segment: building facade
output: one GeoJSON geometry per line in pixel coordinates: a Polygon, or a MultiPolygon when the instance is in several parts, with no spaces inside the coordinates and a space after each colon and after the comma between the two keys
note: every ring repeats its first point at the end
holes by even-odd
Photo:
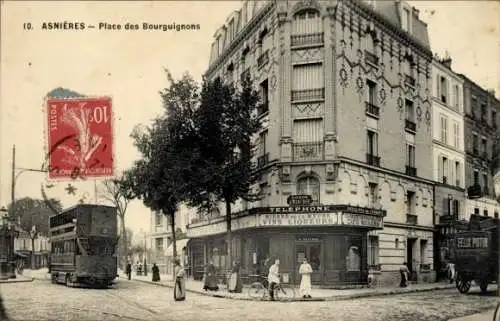
{"type": "Polygon", "coordinates": [[[467,189],[466,220],[473,214],[498,218],[500,210],[500,205],[496,200],[494,188],[493,178],[498,167],[498,151],[499,123],[500,105],[498,99],[495,98],[495,93],[482,88],[464,75],[460,75],[464,81],[464,100],[465,104],[464,131],[466,154],[465,177],[465,181],[467,189]]]}
{"type": "Polygon", "coordinates": [[[445,275],[446,264],[452,260],[450,250],[451,244],[457,222],[466,219],[465,184],[464,122],[463,95],[463,79],[451,70],[451,58],[447,57],[443,59],[435,56],[432,65],[432,76],[434,85],[432,89],[433,129],[433,177],[436,182],[434,207],[437,226],[435,237],[435,270],[445,275]]]}
{"type": "MultiPolygon", "coordinates": [[[[426,25],[418,18],[419,12],[402,1],[358,1],[324,2],[310,0],[305,1],[245,2],[242,9],[233,13],[215,35],[207,77],[211,79],[218,77],[234,84],[247,74],[260,89],[263,106],[259,111],[264,128],[257,139],[258,153],[255,158],[261,174],[261,180],[253,189],[265,197],[258,202],[247,204],[239,202],[232,221],[233,236],[232,253],[242,263],[243,273],[254,274],[261,271],[263,261],[269,257],[280,258],[282,272],[290,282],[299,282],[298,267],[305,256],[313,267],[312,283],[324,286],[362,284],[367,282],[370,273],[379,284],[396,284],[401,264],[407,262],[416,280],[434,281],[433,258],[433,146],[431,92],[431,55],[426,25]]],[[[214,216],[189,225],[191,265],[199,273],[209,259],[221,267],[226,265],[225,222],[223,216],[214,216]]]]}
{"type": "Polygon", "coordinates": [[[33,265],[36,269],[41,268],[48,267],[48,262],[51,248],[49,238],[44,235],[39,235],[33,240],[28,232],[21,231],[18,236],[14,241],[14,249],[19,258],[23,259],[25,268],[31,268],[31,262],[34,258],[34,265],[33,265]]]}

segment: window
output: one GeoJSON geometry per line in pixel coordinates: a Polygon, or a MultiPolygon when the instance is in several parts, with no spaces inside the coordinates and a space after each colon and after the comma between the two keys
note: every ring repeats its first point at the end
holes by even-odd
{"type": "Polygon", "coordinates": [[[438,179],[444,184],[448,184],[448,161],[447,157],[442,156],[440,159],[439,163],[438,172],[438,179]]]}
{"type": "Polygon", "coordinates": [[[162,226],[163,224],[163,216],[161,212],[156,212],[155,215],[155,225],[158,226],[162,226]]]}
{"type": "Polygon", "coordinates": [[[455,183],[458,188],[461,184],[461,165],[459,161],[455,161],[455,183]]]}
{"type": "Polygon", "coordinates": [[[378,185],[375,183],[369,183],[369,204],[370,206],[374,206],[378,204],[378,185]]]}
{"type": "Polygon", "coordinates": [[[483,210],[483,215],[486,216],[488,216],[488,210],[486,209],[483,210]]]}
{"type": "Polygon", "coordinates": [[[491,115],[491,123],[493,127],[497,127],[497,115],[496,111],[492,110],[491,115]]]}
{"type": "Polygon", "coordinates": [[[427,246],[428,242],[429,241],[421,239],[423,240],[420,240],[420,264],[426,264],[427,260],[427,256],[426,254],[427,250],[427,246]]]}
{"type": "Polygon", "coordinates": [[[155,247],[156,251],[163,251],[164,243],[164,239],[162,238],[156,238],[155,241],[155,247]]]}
{"type": "Polygon", "coordinates": [[[472,152],[475,154],[477,154],[478,148],[478,138],[477,134],[473,133],[472,142],[472,152]]]}
{"type": "Polygon", "coordinates": [[[453,200],[453,213],[452,211],[453,216],[457,219],[459,218],[460,204],[459,200],[453,200]]]}
{"type": "Polygon", "coordinates": [[[415,211],[414,204],[414,199],[415,193],[411,191],[408,191],[406,196],[407,210],[407,214],[414,214],[414,209],[415,211]]]}
{"type": "Polygon", "coordinates": [[[460,100],[459,91],[459,87],[458,85],[454,85],[453,89],[454,93],[453,92],[454,98],[454,107],[458,109],[459,107],[459,98],[460,100]]]}
{"type": "Polygon", "coordinates": [[[293,66],[292,93],[292,101],[324,99],[324,81],[323,66],[320,62],[315,64],[309,64],[293,66]]]}
{"type": "Polygon", "coordinates": [[[402,13],[402,29],[405,31],[409,32],[410,30],[410,18],[411,18],[410,14],[410,10],[406,8],[403,8],[402,13]]]}
{"type": "Polygon", "coordinates": [[[480,213],[479,208],[474,208],[474,214],[479,215],[480,213]]]}
{"type": "Polygon", "coordinates": [[[447,117],[442,115],[440,119],[441,121],[441,139],[440,139],[442,143],[447,144],[447,132],[448,134],[447,127],[448,121],[447,117]]]}
{"type": "Polygon", "coordinates": [[[320,160],[323,158],[323,123],[322,119],[312,119],[307,120],[297,120],[293,122],[293,140],[294,138],[293,147],[293,156],[295,161],[320,160]]]}
{"type": "Polygon", "coordinates": [[[475,169],[473,175],[474,186],[475,185],[479,185],[479,174],[478,170],[475,169]]]}
{"type": "Polygon", "coordinates": [[[268,131],[266,130],[259,134],[259,156],[264,156],[266,153],[266,142],[268,134],[268,131]]]}
{"type": "Polygon", "coordinates": [[[482,138],[481,141],[481,152],[486,153],[487,151],[487,140],[486,138],[482,138]]]}
{"type": "Polygon", "coordinates": [[[453,123],[453,127],[454,147],[458,149],[459,149],[460,145],[459,143],[460,141],[460,132],[459,123],[455,122],[453,123]]]}
{"type": "Polygon", "coordinates": [[[376,132],[369,130],[367,132],[367,151],[369,155],[378,156],[378,135],[376,132]]]}
{"type": "Polygon", "coordinates": [[[499,218],[499,213],[495,211],[494,214],[494,218],[499,218]]]}
{"type": "Polygon", "coordinates": [[[486,103],[484,102],[482,103],[481,104],[481,118],[482,120],[486,120],[487,116],[487,110],[486,103]]]}
{"type": "Polygon", "coordinates": [[[369,236],[368,259],[368,265],[370,266],[374,266],[379,264],[379,241],[378,236],[369,236]]]}
{"type": "Polygon", "coordinates": [[[370,104],[375,106],[376,104],[376,83],[370,80],[367,80],[368,93],[367,102],[370,104]]]}
{"type": "Polygon", "coordinates": [[[298,180],[297,185],[297,194],[300,195],[308,195],[312,196],[313,204],[319,204],[320,200],[320,184],[318,179],[309,175],[298,180]]]}
{"type": "Polygon", "coordinates": [[[413,102],[409,100],[406,100],[405,102],[406,120],[408,120],[412,122],[414,122],[415,116],[414,118],[415,113],[414,109],[413,102]]]}
{"type": "Polygon", "coordinates": [[[483,180],[483,188],[484,194],[488,194],[488,175],[484,173],[483,174],[482,176],[483,180]]]}
{"type": "Polygon", "coordinates": [[[260,85],[260,99],[261,107],[259,110],[259,115],[262,114],[266,113],[269,109],[269,100],[268,102],[269,96],[268,97],[269,92],[268,81],[266,78],[260,85]]]}
{"type": "Polygon", "coordinates": [[[410,168],[415,168],[415,146],[410,144],[407,144],[407,166],[412,167],[410,168]]]}
{"type": "Polygon", "coordinates": [[[439,85],[440,83],[439,94],[439,98],[442,103],[446,104],[448,100],[447,98],[448,96],[448,88],[447,79],[441,75],[439,85]]]}
{"type": "Polygon", "coordinates": [[[294,15],[292,34],[296,35],[309,34],[317,33],[322,32],[322,20],[320,14],[320,12],[314,9],[306,9],[300,11],[294,15]]]}

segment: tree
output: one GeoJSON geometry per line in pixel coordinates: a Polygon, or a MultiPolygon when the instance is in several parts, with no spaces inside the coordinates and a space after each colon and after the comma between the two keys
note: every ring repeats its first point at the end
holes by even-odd
{"type": "Polygon", "coordinates": [[[118,248],[118,256],[120,259],[120,263],[123,269],[124,267],[125,269],[125,265],[128,259],[132,246],[133,232],[131,229],[127,228],[125,230],[126,237],[122,237],[123,231],[121,231],[119,235],[118,248]]]}
{"type": "Polygon", "coordinates": [[[102,186],[102,192],[100,193],[100,197],[113,205],[117,210],[117,214],[120,220],[121,226],[121,238],[122,254],[121,259],[122,265],[128,257],[128,246],[127,248],[128,240],[128,234],[126,230],[125,220],[125,216],[129,202],[130,202],[131,198],[129,191],[125,188],[124,183],[125,179],[123,175],[116,179],[107,179],[103,181],[102,186]]]}
{"type": "Polygon", "coordinates": [[[46,200],[35,199],[30,197],[27,197],[16,200],[14,204],[9,204],[8,207],[9,216],[14,219],[20,221],[20,226],[24,231],[29,232],[31,231],[33,226],[35,226],[37,233],[43,235],[48,235],[49,229],[49,217],[62,211],[62,206],[60,201],[54,198],[46,200]]]}
{"type": "Polygon", "coordinates": [[[231,207],[237,199],[254,200],[258,196],[250,194],[250,188],[257,180],[256,170],[252,164],[253,146],[252,139],[262,129],[256,110],[259,103],[259,94],[252,88],[252,84],[248,78],[243,81],[241,90],[235,90],[234,87],[223,84],[218,78],[211,82],[205,80],[201,94],[201,101],[196,117],[199,138],[198,145],[200,152],[200,161],[196,170],[199,176],[196,186],[190,186],[190,203],[199,206],[211,207],[210,201],[212,197],[225,203],[226,213],[228,264],[232,263],[232,257],[231,207]]]}
{"type": "Polygon", "coordinates": [[[169,86],[160,92],[163,102],[164,114],[154,119],[150,127],[143,126],[135,128],[131,136],[137,149],[141,154],[141,159],[135,162],[131,169],[125,172],[124,186],[130,192],[129,196],[141,199],[145,205],[154,211],[160,212],[167,216],[172,228],[173,250],[174,258],[177,258],[175,219],[175,214],[181,201],[185,199],[189,187],[187,183],[197,179],[192,169],[200,166],[195,163],[199,160],[196,152],[197,132],[195,128],[194,113],[198,103],[199,87],[189,74],[185,73],[180,80],[174,80],[171,74],[166,71],[169,86]]]}

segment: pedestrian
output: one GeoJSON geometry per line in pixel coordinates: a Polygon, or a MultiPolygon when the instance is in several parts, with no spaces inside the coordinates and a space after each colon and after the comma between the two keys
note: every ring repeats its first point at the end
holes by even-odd
{"type": "Polygon", "coordinates": [[[312,268],[310,264],[308,263],[306,258],[304,258],[302,263],[299,269],[299,274],[301,275],[300,292],[301,296],[304,298],[311,298],[311,280],[312,268]]]}
{"type": "Polygon", "coordinates": [[[126,273],[129,281],[130,280],[131,280],[132,267],[130,262],[127,262],[126,267],[126,273]]]}
{"type": "Polygon", "coordinates": [[[157,282],[161,280],[160,279],[159,269],[156,264],[157,263],[153,263],[152,270],[152,280],[153,282],[157,282]]]}
{"type": "Polygon", "coordinates": [[[176,301],[184,301],[185,299],[185,281],[184,277],[185,275],[185,271],[183,267],[181,266],[180,262],[177,258],[175,261],[175,268],[174,266],[175,276],[174,297],[175,302],[176,301]]]}
{"type": "Polygon", "coordinates": [[[455,264],[454,264],[450,262],[447,265],[447,273],[448,279],[450,284],[454,282],[455,278],[455,264]]]}
{"type": "Polygon", "coordinates": [[[273,301],[275,300],[274,294],[275,288],[280,282],[279,275],[279,266],[280,262],[279,259],[276,259],[274,264],[269,268],[268,278],[269,288],[269,292],[270,300],[273,301]]]}
{"type": "Polygon", "coordinates": [[[240,265],[239,261],[235,261],[233,264],[233,268],[232,269],[228,288],[229,292],[234,293],[241,293],[243,288],[239,275],[240,269],[240,265]]]}
{"type": "Polygon", "coordinates": [[[204,284],[203,288],[206,292],[207,290],[214,291],[218,291],[219,288],[217,284],[217,280],[216,269],[214,265],[212,260],[211,260],[205,269],[204,280],[204,284]]]}
{"type": "Polygon", "coordinates": [[[401,279],[400,283],[400,287],[407,287],[408,283],[408,278],[409,270],[407,264],[407,262],[404,262],[400,269],[400,275],[401,279]]]}

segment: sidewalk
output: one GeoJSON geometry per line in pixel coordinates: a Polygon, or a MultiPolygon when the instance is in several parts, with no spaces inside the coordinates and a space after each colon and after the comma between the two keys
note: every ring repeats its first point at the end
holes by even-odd
{"type": "MultiPolygon", "coordinates": [[[[390,295],[396,294],[429,291],[455,288],[455,284],[443,283],[424,283],[422,284],[413,284],[405,288],[394,287],[390,288],[377,288],[337,289],[327,289],[313,288],[311,292],[312,299],[305,299],[300,297],[298,288],[295,289],[296,295],[287,297],[284,301],[331,301],[346,300],[356,298],[390,295]]],[[[203,285],[202,281],[195,281],[191,279],[186,279],[186,291],[190,292],[214,297],[227,298],[238,300],[252,300],[257,301],[264,298],[253,298],[249,296],[247,288],[244,288],[242,293],[229,293],[224,285],[219,285],[219,291],[213,292],[203,290],[203,285]]],[[[160,275],[161,282],[151,282],[152,275],[148,273],[148,277],[132,275],[132,280],[145,283],[173,288],[172,276],[168,275],[160,275]]],[[[125,273],[120,273],[120,279],[126,279],[125,273]]]]}
{"type": "Polygon", "coordinates": [[[0,284],[12,283],[27,282],[32,282],[33,280],[34,279],[25,273],[21,274],[23,275],[17,274],[16,273],[16,278],[12,279],[0,279],[0,284]]]}
{"type": "Polygon", "coordinates": [[[463,317],[447,320],[450,321],[489,321],[493,320],[494,313],[494,309],[484,312],[475,314],[463,317]]]}

